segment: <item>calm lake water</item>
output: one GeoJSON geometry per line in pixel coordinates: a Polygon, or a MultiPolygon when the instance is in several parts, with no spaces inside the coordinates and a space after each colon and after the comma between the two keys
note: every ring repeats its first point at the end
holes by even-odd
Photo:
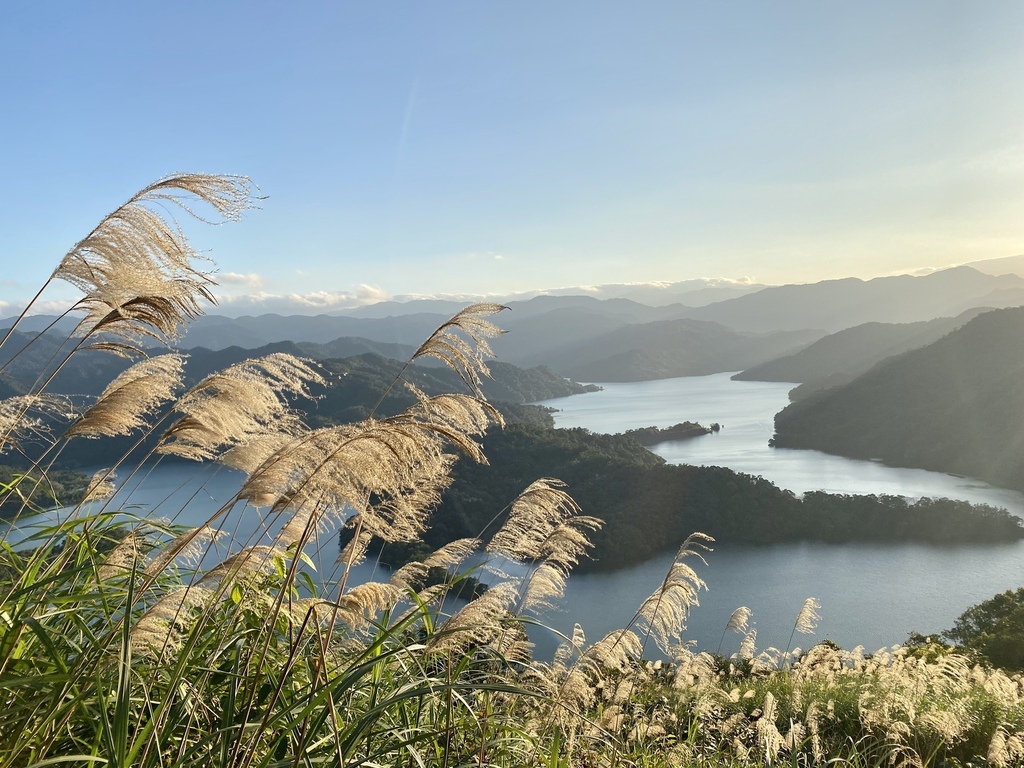
{"type": "MultiPolygon", "coordinates": [[[[936,546],[859,544],[855,545],[793,544],[758,547],[718,545],[697,570],[709,586],[691,615],[686,636],[698,649],[716,651],[729,615],[742,604],[752,609],[759,647],[786,647],[797,613],[807,596],[821,600],[823,618],[815,636],[797,636],[793,643],[804,648],[827,637],[849,648],[862,644],[869,650],[904,642],[910,630],[933,634],[949,627],[964,609],[1002,591],[1024,585],[1024,541],[1005,545],[936,546]]],[[[849,493],[892,493],[910,497],[942,496],[998,505],[1024,517],[1024,495],[949,475],[846,459],[812,451],[768,448],[775,413],[787,404],[788,384],[730,381],[728,373],[714,376],[604,385],[604,391],[546,402],[560,411],[554,416],[559,427],[584,427],[596,432],[618,432],[642,426],[668,426],[685,420],[723,424],[722,432],[686,441],[664,443],[655,450],[670,462],[722,466],[764,477],[797,493],[815,489],[849,493]]],[[[123,486],[113,504],[144,515],[166,516],[189,526],[201,524],[237,491],[242,476],[229,470],[167,462],[149,470],[145,476],[119,479],[123,486]]],[[[572,576],[562,609],[548,616],[548,624],[567,634],[578,621],[592,641],[630,621],[637,606],[660,584],[674,553],[669,553],[637,566],[614,573],[572,576]]],[[[225,515],[224,529],[237,543],[274,528],[274,522],[252,508],[235,508],[225,515]]],[[[334,532],[327,532],[315,557],[318,573],[330,573],[338,551],[334,532]]],[[[555,645],[550,635],[533,631],[539,655],[549,655],[555,645]]],[[[374,565],[365,565],[352,577],[360,582],[374,577],[374,565]]],[[[739,636],[727,636],[721,650],[730,654],[738,648],[739,636]]],[[[219,560],[228,549],[225,540],[208,557],[219,560]]]]}
{"type": "MultiPolygon", "coordinates": [[[[786,647],[797,613],[807,596],[820,599],[823,619],[815,636],[797,636],[792,643],[804,647],[827,638],[849,648],[860,644],[871,650],[905,641],[909,632],[935,633],[950,627],[963,610],[1002,591],[1024,585],[1024,541],[1007,544],[954,546],[802,543],[759,547],[718,545],[698,571],[709,586],[690,619],[686,636],[701,650],[717,650],[729,615],[742,604],[752,609],[759,647],[786,647]]],[[[888,467],[877,462],[851,460],[814,451],[769,448],[774,415],[786,405],[791,384],[731,381],[728,374],[644,382],[603,384],[603,391],[543,403],[557,409],[556,425],[612,433],[643,426],[665,427],[686,420],[722,424],[720,433],[658,445],[654,450],[669,462],[721,466],[762,477],[797,493],[817,489],[840,493],[946,497],[997,505],[1024,517],[1024,495],[974,480],[920,470],[888,467]]],[[[570,581],[565,610],[550,622],[564,632],[580,621],[591,641],[628,622],[636,606],[660,584],[674,553],[669,553],[633,568],[609,574],[574,576],[570,581]]],[[[739,647],[738,635],[726,638],[722,651],[732,653],[739,647]]]]}

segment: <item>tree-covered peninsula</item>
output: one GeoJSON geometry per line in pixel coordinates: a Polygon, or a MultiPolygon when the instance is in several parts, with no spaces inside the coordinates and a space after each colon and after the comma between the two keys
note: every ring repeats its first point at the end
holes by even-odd
{"type": "MultiPolygon", "coordinates": [[[[610,570],[636,563],[679,546],[693,531],[705,532],[721,542],[761,544],[806,540],[840,543],[856,541],[911,541],[947,544],[967,542],[1008,542],[1024,537],[1021,521],[1002,509],[946,499],[910,501],[890,494],[854,496],[811,491],[801,498],[764,479],[722,468],[670,465],[627,435],[600,435],[581,429],[550,429],[514,424],[503,430],[491,430],[483,441],[489,465],[460,462],[425,535],[423,544],[431,549],[458,538],[476,536],[501,524],[506,506],[538,472],[561,478],[585,513],[603,519],[604,527],[594,534],[594,560],[582,562],[577,570],[610,570]]],[[[384,560],[395,565],[413,553],[394,547],[384,553],[384,560]]]]}

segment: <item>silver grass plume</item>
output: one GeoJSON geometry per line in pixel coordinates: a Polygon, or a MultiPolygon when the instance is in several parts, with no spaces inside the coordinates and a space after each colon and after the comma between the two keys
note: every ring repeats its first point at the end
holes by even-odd
{"type": "Polygon", "coordinates": [[[320,429],[298,437],[277,451],[252,473],[239,492],[239,498],[253,501],[277,498],[275,509],[302,509],[304,505],[316,504],[319,514],[341,515],[348,506],[365,515],[363,525],[386,541],[406,540],[424,529],[426,510],[414,506],[424,500],[434,499],[447,480],[450,457],[446,452],[448,444],[464,450],[474,459],[484,459],[472,435],[482,435],[490,422],[490,410],[469,395],[429,399],[394,417],[320,429]]]}
{"type": "Polygon", "coordinates": [[[725,637],[728,632],[743,633],[747,632],[749,619],[752,614],[751,610],[745,606],[741,606],[734,611],[723,630],[719,645],[716,653],[720,654],[725,637]]]}
{"type": "Polygon", "coordinates": [[[147,538],[138,531],[134,530],[126,533],[123,537],[106,555],[96,571],[96,582],[103,584],[116,577],[123,577],[137,569],[143,564],[144,556],[143,550],[149,546],[147,538]]]}
{"type": "MultiPolygon", "coordinates": [[[[227,449],[219,456],[218,461],[225,466],[243,471],[246,475],[250,475],[263,465],[277,452],[294,441],[296,437],[294,428],[292,433],[281,431],[266,432],[250,437],[246,442],[235,445],[227,449]]],[[[259,502],[252,500],[253,506],[267,506],[274,503],[279,496],[275,494],[272,498],[259,502]]]]}
{"type": "Polygon", "coordinates": [[[1006,725],[1001,723],[996,728],[987,751],[987,761],[997,768],[1005,768],[1012,765],[1019,765],[1024,756],[1024,732],[1020,731],[1011,734],[1007,730],[1006,725]]]}
{"type": "Polygon", "coordinates": [[[526,672],[525,678],[539,689],[539,695],[551,705],[540,710],[540,717],[545,721],[558,723],[562,727],[575,725],[580,712],[587,711],[596,703],[595,671],[580,661],[585,650],[586,640],[582,627],[576,622],[573,629],[572,637],[559,644],[551,665],[535,661],[526,672]]]}
{"type": "Polygon", "coordinates": [[[756,640],[757,630],[753,628],[746,632],[742,641],[737,655],[740,660],[745,661],[749,661],[753,659],[756,652],[756,640]]]}
{"type": "Polygon", "coordinates": [[[412,561],[394,571],[389,582],[407,589],[416,590],[421,587],[431,568],[442,568],[446,570],[456,567],[479,548],[480,540],[473,538],[462,538],[449,543],[438,549],[422,561],[412,561]]]}
{"type": "Polygon", "coordinates": [[[192,200],[209,205],[222,221],[238,220],[245,209],[251,207],[252,185],[246,177],[198,174],[176,174],[159,180],[144,188],[100,222],[95,229],[68,252],[50,278],[72,283],[85,294],[74,307],[87,313],[77,331],[87,337],[101,331],[122,341],[98,342],[95,346],[126,354],[136,351],[140,340],[147,337],[163,342],[175,340],[185,322],[202,314],[201,301],[215,302],[210,290],[213,280],[192,264],[199,258],[175,223],[168,221],[160,211],[170,204],[203,221],[202,217],[190,207],[192,200]]]}
{"type": "Polygon", "coordinates": [[[398,415],[382,421],[398,425],[411,424],[428,430],[477,462],[486,464],[487,460],[480,445],[472,437],[483,435],[492,424],[501,427],[505,424],[500,412],[480,397],[461,394],[445,394],[428,397],[411,385],[407,386],[417,397],[417,403],[398,415]]]}
{"type": "Polygon", "coordinates": [[[599,641],[586,650],[581,658],[581,662],[601,675],[609,671],[622,672],[628,669],[633,661],[641,657],[643,653],[643,645],[636,633],[629,629],[617,629],[608,634],[599,641]]]}
{"type": "Polygon", "coordinates": [[[552,666],[556,670],[566,671],[572,664],[574,659],[578,657],[584,650],[586,643],[586,637],[583,627],[578,623],[574,623],[572,637],[566,641],[559,644],[554,656],[552,666]]]}
{"type": "Polygon", "coordinates": [[[300,432],[299,420],[289,406],[288,397],[310,397],[309,384],[324,384],[323,377],[306,362],[287,354],[277,353],[238,363],[203,379],[176,403],[175,410],[184,415],[163,434],[156,452],[196,460],[216,459],[218,452],[234,446],[245,445],[267,433],[300,432]]]}
{"type": "Polygon", "coordinates": [[[673,642],[677,641],[683,630],[691,607],[698,604],[698,590],[706,588],[706,584],[685,561],[688,557],[695,557],[706,564],[699,550],[709,550],[704,543],[714,541],[711,537],[701,533],[693,533],[684,542],[658,590],[644,601],[637,613],[637,617],[661,650],[667,654],[673,642]]]}
{"type": "Polygon", "coordinates": [[[565,489],[565,483],[551,478],[541,478],[526,488],[511,504],[507,520],[491,539],[486,548],[489,553],[501,555],[515,561],[530,562],[542,556],[541,547],[558,525],[581,512],[578,506],[565,489]]]}
{"type": "Polygon", "coordinates": [[[775,725],[777,702],[773,694],[769,690],[765,695],[761,716],[756,723],[756,728],[758,741],[765,755],[766,761],[769,765],[775,761],[785,742],[783,737],[775,725]]]}
{"type": "Polygon", "coordinates": [[[377,582],[367,582],[347,590],[338,600],[339,616],[354,629],[362,628],[380,612],[394,607],[397,602],[404,596],[403,590],[392,584],[377,582]]]}
{"type": "Polygon", "coordinates": [[[175,560],[198,563],[207,544],[216,540],[224,535],[223,531],[204,525],[184,532],[176,537],[150,556],[150,560],[143,573],[144,577],[148,580],[152,580],[165,569],[175,560]]]}
{"type": "Polygon", "coordinates": [[[440,504],[442,492],[451,484],[450,468],[456,459],[450,455],[443,455],[434,463],[426,464],[412,482],[383,495],[377,494],[379,500],[369,504],[358,515],[362,522],[362,529],[386,542],[409,542],[417,540],[427,528],[427,516],[440,504]]]}
{"type": "Polygon", "coordinates": [[[442,624],[429,641],[428,648],[432,651],[440,653],[455,652],[463,649],[487,644],[499,637],[503,630],[503,622],[509,617],[509,609],[516,599],[516,585],[511,583],[500,583],[490,588],[482,595],[469,602],[457,613],[442,624]]]}
{"type": "Polygon", "coordinates": [[[277,569],[276,561],[284,559],[288,553],[278,547],[263,545],[254,545],[243,549],[227,558],[206,572],[197,584],[210,590],[225,584],[236,584],[252,576],[262,574],[267,575],[275,573],[277,569]]]}
{"type": "Polygon", "coordinates": [[[734,611],[727,623],[726,627],[726,631],[741,633],[746,633],[749,619],[753,612],[747,607],[741,606],[734,611]]]}
{"type": "Polygon", "coordinates": [[[0,455],[17,446],[24,441],[33,438],[45,438],[51,434],[50,423],[53,419],[65,419],[73,417],[74,413],[70,400],[66,396],[51,394],[32,394],[14,396],[0,400],[0,455]]]}
{"type": "Polygon", "coordinates": [[[113,496],[116,491],[116,486],[114,482],[116,476],[108,467],[97,471],[92,475],[82,498],[81,503],[86,503],[105,500],[113,496]]]}
{"type": "Polygon", "coordinates": [[[64,432],[66,437],[82,436],[92,438],[126,435],[146,425],[146,419],[173,398],[176,390],[180,387],[184,357],[178,354],[165,354],[136,363],[115,378],[104,390],[93,405],[64,432]]]}
{"type": "Polygon", "coordinates": [[[362,563],[365,559],[366,553],[372,538],[372,533],[361,529],[340,551],[335,563],[344,564],[350,567],[362,563]]]}
{"type": "Polygon", "coordinates": [[[447,568],[456,567],[477,550],[481,542],[475,538],[463,538],[452,541],[436,550],[423,561],[428,568],[438,567],[447,568]]]}
{"type": "Polygon", "coordinates": [[[805,601],[797,617],[795,625],[795,631],[807,634],[813,633],[816,629],[821,617],[818,612],[822,606],[816,598],[811,597],[805,601]]]}
{"type": "Polygon", "coordinates": [[[410,362],[423,357],[433,357],[439,359],[455,371],[477,396],[481,396],[480,388],[483,377],[489,377],[485,359],[493,354],[487,340],[505,332],[485,318],[508,308],[498,303],[476,303],[462,310],[438,328],[417,350],[411,358],[410,362]]]}
{"type": "Polygon", "coordinates": [[[601,520],[587,516],[575,516],[568,521],[557,525],[538,546],[538,558],[540,562],[529,575],[522,600],[523,610],[540,611],[554,607],[554,601],[562,597],[570,573],[588,549],[593,546],[586,531],[595,531],[603,525],[601,520]]]}
{"type": "Polygon", "coordinates": [[[812,634],[816,629],[821,617],[818,611],[821,607],[819,601],[812,597],[806,599],[798,614],[787,645],[787,654],[792,646],[793,639],[796,632],[807,634],[812,634]]]}
{"type": "Polygon", "coordinates": [[[143,614],[131,629],[130,636],[133,647],[158,660],[163,660],[180,647],[182,638],[200,612],[208,606],[215,596],[214,592],[205,588],[193,585],[180,587],[160,598],[143,614]]]}

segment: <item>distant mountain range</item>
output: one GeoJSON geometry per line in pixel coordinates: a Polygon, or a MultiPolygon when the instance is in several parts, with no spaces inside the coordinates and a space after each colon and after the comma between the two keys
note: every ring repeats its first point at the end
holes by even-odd
{"type": "Polygon", "coordinates": [[[1013,274],[1024,277],[1024,255],[1018,255],[1014,256],[989,259],[972,262],[962,266],[970,267],[989,275],[996,275],[1013,274]]]}
{"type": "Polygon", "coordinates": [[[845,385],[821,391],[788,406],[776,416],[775,446],[810,448],[853,457],[972,476],[1000,486],[1024,489],[1024,307],[986,312],[928,346],[891,357],[845,385]]]}
{"type": "MultiPolygon", "coordinates": [[[[698,307],[677,303],[650,305],[626,297],[596,298],[591,295],[544,295],[512,303],[495,320],[509,332],[492,342],[497,358],[523,367],[546,365],[559,374],[588,381],[625,381],[748,369],[800,351],[823,336],[868,323],[914,323],[958,316],[976,308],[1024,305],[1024,278],[1013,274],[989,275],[965,265],[927,275],[822,281],[814,284],[765,287],[697,281],[673,286],[602,286],[603,294],[657,292],[661,299],[674,294],[692,299],[730,296],[698,307]]],[[[285,342],[297,343],[305,355],[323,358],[370,352],[402,360],[460,307],[462,302],[432,300],[371,305],[344,315],[265,315],[232,318],[210,314],[196,321],[180,343],[181,348],[220,351],[235,347],[249,350],[285,342]]],[[[880,359],[887,354],[927,342],[931,339],[895,338],[901,334],[913,336],[918,330],[884,331],[865,328],[844,341],[847,352],[861,343],[874,350],[865,356],[851,355],[849,370],[829,372],[851,376],[880,359]]],[[[29,317],[20,330],[40,330],[54,318],[29,317]]],[[[828,356],[820,350],[808,351],[806,361],[828,356]]]]}
{"type": "Polygon", "coordinates": [[[629,325],[549,351],[542,358],[546,364],[558,372],[580,381],[636,381],[685,376],[698,376],[742,368],[802,349],[821,336],[821,332],[811,330],[755,334],[751,333],[738,333],[720,324],[686,319],[677,319],[629,325]]]}
{"type": "Polygon", "coordinates": [[[767,287],[762,284],[724,279],[702,279],[674,282],[662,282],[611,284],[571,287],[528,292],[502,296],[419,299],[385,301],[332,313],[338,315],[368,318],[380,318],[405,314],[430,313],[453,314],[467,304],[483,300],[505,304],[524,303],[535,298],[584,297],[600,300],[623,299],[653,307],[681,304],[691,307],[698,307],[757,291],[767,287]]]}
{"type": "Polygon", "coordinates": [[[811,328],[834,332],[869,322],[907,323],[957,315],[974,307],[1002,307],[1024,305],[1024,279],[1013,274],[999,276],[987,275],[969,267],[957,267],[918,277],[908,275],[877,278],[867,281],[851,278],[801,285],[790,285],[766,288],[761,291],[693,310],[686,316],[721,323],[739,331],[795,330],[811,328]]]}
{"type": "Polygon", "coordinates": [[[801,384],[789,393],[792,400],[802,399],[821,389],[846,384],[888,357],[931,344],[991,308],[974,308],[954,317],[902,324],[884,323],[867,323],[843,330],[820,339],[795,354],[781,357],[745,370],[733,376],[734,380],[797,382],[801,384]]]}

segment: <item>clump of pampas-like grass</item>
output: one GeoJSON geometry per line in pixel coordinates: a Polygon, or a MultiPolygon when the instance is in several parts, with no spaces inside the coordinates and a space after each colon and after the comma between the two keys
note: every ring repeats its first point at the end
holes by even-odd
{"type": "MultiPolygon", "coordinates": [[[[463,538],[393,571],[357,580],[354,569],[379,542],[415,542],[429,524],[456,461],[486,461],[480,440],[503,421],[480,391],[501,305],[486,302],[465,308],[431,334],[385,391],[406,386],[416,402],[400,414],[377,416],[379,401],[363,421],[310,428],[293,406],[328,383],[312,362],[279,353],[229,366],[182,392],[183,354],[155,354],[143,344],[172,342],[213,297],[214,280],[167,211],[231,222],[252,206],[254,186],[243,177],[178,174],[143,188],[68,251],[46,283],[65,280],[83,293],[67,310],[83,317],[27,393],[0,401],[0,450],[24,456],[31,468],[3,491],[25,500],[20,513],[35,513],[17,482],[40,483],[68,441],[125,438],[157,447],[141,462],[118,460],[85,483],[80,502],[22,535],[7,525],[0,543],[0,765],[229,766],[616,766],[809,765],[932,765],[945,756],[983,756],[993,766],[1017,765],[1024,756],[1024,682],[947,652],[932,658],[895,648],[868,655],[823,644],[804,652],[757,651],[750,609],[736,610],[724,630],[744,637],[731,659],[688,648],[682,630],[705,585],[696,568],[711,539],[696,533],[683,544],[666,576],[628,624],[591,643],[578,625],[549,662],[533,658],[526,629],[556,603],[601,521],[583,514],[559,480],[540,478],[508,502],[506,521],[490,539],[463,538]],[[167,458],[213,464],[241,473],[238,492],[198,525],[183,526],[130,504],[115,510],[115,476],[134,475],[167,458]],[[90,402],[47,393],[53,374],[85,348],[139,359],[90,402]],[[403,379],[409,364],[430,356],[456,371],[466,391],[429,396],[403,379]],[[241,541],[225,523],[235,513],[260,519],[259,535],[241,541]],[[469,573],[488,572],[488,588],[465,601],[453,596],[469,573]],[[341,526],[350,527],[347,544],[336,549],[341,526]]],[[[800,609],[792,633],[814,631],[821,607],[812,597],[800,609]]]]}
{"type": "Polygon", "coordinates": [[[526,733],[515,747],[496,717],[492,736],[471,736],[481,695],[473,653],[486,655],[489,676],[505,674],[503,695],[515,692],[509,660],[529,661],[525,635],[517,625],[516,604],[538,605],[557,593],[568,570],[589,546],[584,533],[595,527],[553,483],[529,488],[517,507],[553,514],[516,522],[532,545],[526,556],[537,562],[529,585],[508,578],[448,617],[440,613],[448,584],[424,586],[427,573],[459,564],[479,548],[475,539],[457,542],[379,582],[350,583],[351,568],[363,558],[371,538],[393,543],[418,539],[448,482],[455,457],[486,462],[478,440],[502,418],[480,393],[491,338],[501,332],[489,317],[505,308],[492,302],[467,307],[437,329],[408,362],[432,356],[454,369],[468,391],[427,397],[398,376],[391,386],[409,386],[417,402],[396,415],[310,430],[290,404],[326,382],[313,364],[281,353],[241,362],[207,377],[182,394],[183,354],[151,355],[144,343],[171,343],[212,298],[213,278],[167,211],[174,207],[200,219],[204,207],[220,221],[234,221],[252,204],[252,184],[242,177],[183,174],[161,179],[130,198],[70,249],[47,281],[67,281],[83,294],[67,311],[83,317],[29,394],[0,402],[0,434],[9,449],[51,435],[37,462],[54,461],[67,441],[131,436],[157,439],[152,456],[220,463],[244,474],[237,496],[211,513],[206,523],[184,529],[105,509],[114,492],[114,466],[95,475],[78,508],[14,546],[5,545],[0,597],[0,752],[12,765],[99,759],[118,765],[246,765],[289,760],[354,764],[414,760],[455,750],[479,756],[525,754],[526,733]],[[86,348],[140,358],[78,413],[66,399],[44,392],[54,373],[86,348]],[[230,542],[228,553],[210,562],[209,543],[227,537],[220,524],[237,504],[270,520],[262,539],[230,542]],[[310,559],[344,522],[356,529],[334,572],[309,579],[310,559]]]}

